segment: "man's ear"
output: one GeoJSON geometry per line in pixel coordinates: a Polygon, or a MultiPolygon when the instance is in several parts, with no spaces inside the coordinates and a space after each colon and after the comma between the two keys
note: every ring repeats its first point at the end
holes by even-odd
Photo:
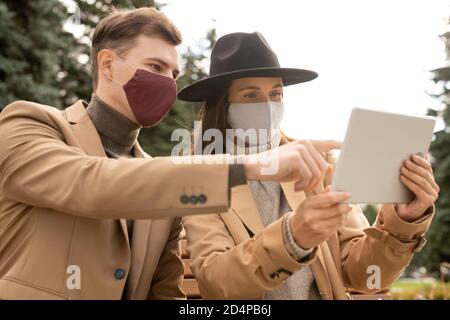
{"type": "Polygon", "coordinates": [[[112,70],[112,59],[113,59],[111,51],[107,49],[103,49],[98,53],[97,58],[97,62],[99,74],[100,73],[102,74],[111,81],[113,73],[112,70]]]}

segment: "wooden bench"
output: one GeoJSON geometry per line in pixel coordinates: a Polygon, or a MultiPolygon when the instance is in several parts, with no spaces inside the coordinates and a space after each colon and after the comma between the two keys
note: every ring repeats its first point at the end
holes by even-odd
{"type": "Polygon", "coordinates": [[[184,265],[184,279],[182,285],[182,289],[186,294],[188,300],[197,299],[202,299],[198,286],[198,284],[189,266],[189,261],[190,259],[186,249],[187,241],[185,235],[183,235],[183,239],[181,240],[182,256],[183,261],[184,265]]]}

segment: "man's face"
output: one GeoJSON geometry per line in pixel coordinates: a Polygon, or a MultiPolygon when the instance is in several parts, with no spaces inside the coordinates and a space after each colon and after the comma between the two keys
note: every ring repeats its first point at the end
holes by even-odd
{"type": "Polygon", "coordinates": [[[158,37],[152,37],[141,35],[135,39],[134,43],[128,50],[121,54],[111,49],[105,49],[100,51],[97,59],[99,67],[99,83],[96,92],[99,97],[133,121],[137,122],[132,112],[122,87],[133,77],[137,69],[141,69],[155,73],[174,79],[178,78],[179,72],[179,55],[176,46],[158,37]]]}

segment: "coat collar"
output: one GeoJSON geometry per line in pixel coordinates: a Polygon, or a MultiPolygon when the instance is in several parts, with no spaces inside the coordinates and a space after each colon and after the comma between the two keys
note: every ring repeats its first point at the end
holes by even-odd
{"type": "MultiPolygon", "coordinates": [[[[80,143],[84,151],[89,155],[94,156],[107,157],[105,152],[99,135],[96,129],[86,111],[87,104],[80,100],[71,106],[65,109],[65,115],[80,143]]],[[[150,234],[151,224],[151,220],[135,220],[133,230],[131,245],[131,264],[129,274],[129,280],[127,284],[128,288],[128,295],[133,296],[139,282],[147,250],[148,240],[150,234]]],[[[133,148],[136,158],[152,158],[144,152],[137,141],[133,148]]],[[[120,224],[124,235],[129,246],[130,246],[127,225],[125,219],[120,219],[120,224]]]]}
{"type": "MultiPolygon", "coordinates": [[[[107,156],[102,145],[100,137],[95,127],[89,117],[86,111],[87,103],[81,100],[80,100],[64,110],[66,118],[71,125],[73,130],[84,150],[89,155],[106,157],[107,156]]],[[[152,158],[147,154],[145,153],[137,141],[133,148],[135,156],[139,158],[152,158]]]]}
{"type": "Polygon", "coordinates": [[[73,105],[69,107],[65,110],[65,115],[68,121],[72,126],[73,131],[78,138],[81,145],[83,149],[88,155],[106,157],[106,154],[104,150],[99,136],[95,127],[89,117],[85,109],[88,105],[84,102],[80,100],[73,105]]]}

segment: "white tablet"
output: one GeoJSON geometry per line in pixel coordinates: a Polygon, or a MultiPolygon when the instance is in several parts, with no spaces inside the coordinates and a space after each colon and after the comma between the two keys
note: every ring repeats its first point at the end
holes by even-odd
{"type": "Polygon", "coordinates": [[[403,203],[410,202],[413,198],[413,193],[406,188],[400,180],[400,169],[404,162],[413,154],[418,153],[427,154],[435,123],[434,117],[407,115],[358,108],[354,108],[351,114],[345,137],[339,157],[337,161],[330,190],[350,192],[351,196],[348,203],[403,203]]]}

